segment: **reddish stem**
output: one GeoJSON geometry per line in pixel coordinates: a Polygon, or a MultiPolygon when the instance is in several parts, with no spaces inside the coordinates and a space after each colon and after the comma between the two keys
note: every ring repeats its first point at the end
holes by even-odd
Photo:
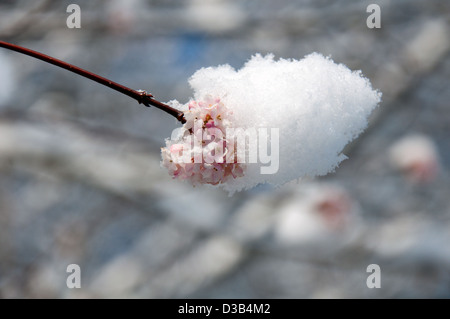
{"type": "Polygon", "coordinates": [[[97,82],[135,99],[141,104],[143,104],[148,107],[153,106],[164,111],[173,116],[182,123],[185,123],[184,113],[161,102],[154,99],[152,94],[142,90],[134,90],[93,73],[78,67],[52,57],[23,47],[6,42],[0,40],[0,46],[41,60],[70,71],[97,82]]]}

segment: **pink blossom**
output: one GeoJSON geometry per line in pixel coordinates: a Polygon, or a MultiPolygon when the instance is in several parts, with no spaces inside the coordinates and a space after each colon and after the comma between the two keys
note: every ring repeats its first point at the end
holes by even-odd
{"type": "Polygon", "coordinates": [[[162,166],[167,168],[170,175],[174,178],[182,180],[189,180],[193,185],[202,184],[208,184],[217,185],[225,182],[230,179],[238,178],[243,176],[245,168],[243,164],[237,162],[237,157],[233,146],[227,139],[226,130],[230,125],[232,121],[232,112],[223,104],[219,98],[214,98],[208,95],[203,100],[197,101],[191,101],[188,105],[188,111],[185,112],[186,123],[183,125],[181,137],[175,140],[166,140],[166,147],[162,148],[162,166]]]}

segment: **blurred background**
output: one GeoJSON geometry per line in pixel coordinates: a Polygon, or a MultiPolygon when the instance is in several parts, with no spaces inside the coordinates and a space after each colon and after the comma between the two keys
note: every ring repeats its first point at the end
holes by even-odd
{"type": "Polygon", "coordinates": [[[383,102],[371,118],[369,129],[343,152],[349,157],[333,174],[313,180],[303,180],[276,189],[264,186],[230,196],[220,190],[174,182],[160,165],[160,147],[178,125],[175,119],[156,109],[139,106],[134,100],[86,79],[18,53],[0,49],[0,298],[129,298],[369,298],[450,297],[450,132],[450,35],[450,1],[310,1],[226,0],[40,1],[2,0],[0,4],[0,39],[40,51],[89,70],[133,88],[149,90],[160,101],[178,100],[186,103],[191,95],[187,80],[199,68],[227,63],[239,69],[253,53],[273,53],[278,57],[299,59],[315,50],[364,73],[383,94],[383,102]],[[373,2],[381,7],[381,29],[368,29],[366,7],[373,2]],[[67,29],[67,8],[73,2],[81,7],[81,29],[67,29]],[[78,264],[81,268],[81,289],[67,289],[67,265],[78,264]],[[369,289],[366,284],[370,263],[381,267],[381,289],[369,289]]]}

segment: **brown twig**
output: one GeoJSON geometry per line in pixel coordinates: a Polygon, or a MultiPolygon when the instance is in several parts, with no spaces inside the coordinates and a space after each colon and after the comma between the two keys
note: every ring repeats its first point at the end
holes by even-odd
{"type": "Polygon", "coordinates": [[[148,107],[153,106],[164,111],[173,116],[182,123],[185,123],[184,113],[161,102],[154,99],[153,95],[143,90],[135,90],[127,87],[91,72],[65,62],[39,52],[6,42],[0,40],[0,46],[41,60],[70,71],[97,82],[135,99],[141,104],[143,104],[148,107]]]}

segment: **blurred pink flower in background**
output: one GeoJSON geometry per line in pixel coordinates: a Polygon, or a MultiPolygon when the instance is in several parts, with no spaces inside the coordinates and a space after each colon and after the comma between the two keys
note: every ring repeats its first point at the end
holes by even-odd
{"type": "Polygon", "coordinates": [[[334,238],[335,243],[339,243],[341,239],[352,236],[358,232],[359,228],[358,216],[359,206],[351,197],[345,189],[339,186],[324,184],[304,184],[287,203],[282,208],[281,206],[275,226],[275,237],[281,242],[287,244],[294,244],[318,241],[325,239],[334,238]]]}
{"type": "Polygon", "coordinates": [[[439,169],[439,155],[435,143],[429,137],[422,135],[410,135],[400,139],[392,145],[389,151],[389,156],[391,164],[393,167],[403,172],[408,180],[414,183],[425,183],[432,182],[437,176],[439,169]]]}

